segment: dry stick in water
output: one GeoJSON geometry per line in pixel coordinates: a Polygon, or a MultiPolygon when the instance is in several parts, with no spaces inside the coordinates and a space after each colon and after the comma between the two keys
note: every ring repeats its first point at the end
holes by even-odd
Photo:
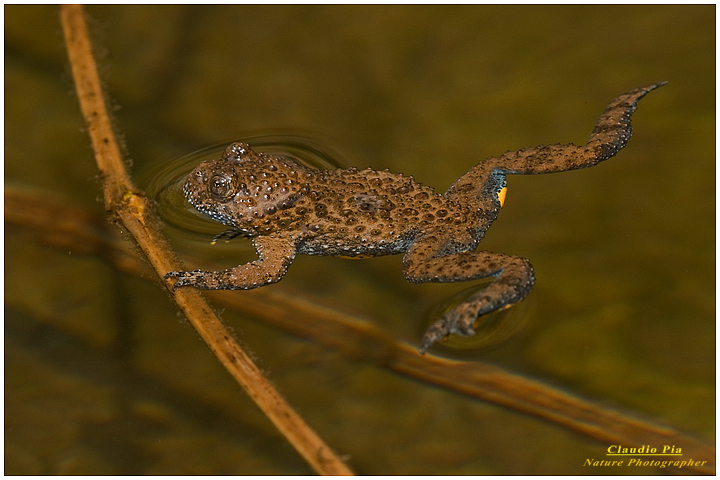
{"type": "MultiPolygon", "coordinates": [[[[157,228],[157,222],[147,200],[132,183],[123,163],[121,154],[113,133],[90,43],[82,7],[77,5],[61,6],[61,19],[76,89],[101,176],[106,209],[116,215],[134,238],[160,277],[166,272],[180,270],[181,266],[157,228]]],[[[294,447],[319,474],[350,475],[351,471],[285,401],[234,340],[202,296],[194,289],[182,289],[174,293],[174,298],[193,326],[225,367],[294,447]]]]}

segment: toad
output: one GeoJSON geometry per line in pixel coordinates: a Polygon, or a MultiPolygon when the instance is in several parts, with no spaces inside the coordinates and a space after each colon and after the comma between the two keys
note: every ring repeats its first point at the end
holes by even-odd
{"type": "Polygon", "coordinates": [[[663,82],[635,89],[612,100],[600,117],[586,145],[560,144],[523,149],[480,161],[442,194],[402,174],[358,168],[322,170],[301,165],[286,157],[257,153],[246,143],[232,143],[219,159],[202,163],[189,174],[183,188],[186,199],[198,211],[230,228],[216,237],[230,239],[239,236],[252,238],[258,260],[221,271],[174,271],[164,277],[177,279],[171,288],[191,286],[203,289],[252,289],[280,281],[297,254],[351,257],[367,257],[404,253],[403,272],[408,282],[455,282],[494,277],[490,284],[444,315],[426,330],[419,349],[422,354],[435,342],[453,333],[470,337],[480,316],[514,305],[528,295],[534,284],[533,268],[527,258],[475,250],[506,200],[506,175],[554,173],[589,167],[613,156],[626,145],[632,133],[630,119],[640,99],[663,82]]]}

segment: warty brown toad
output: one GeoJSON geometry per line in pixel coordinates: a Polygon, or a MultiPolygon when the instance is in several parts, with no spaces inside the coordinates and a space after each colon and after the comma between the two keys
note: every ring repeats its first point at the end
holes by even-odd
{"type": "Polygon", "coordinates": [[[384,171],[350,169],[320,170],[300,165],[288,158],[254,152],[246,143],[232,143],[219,159],[202,163],[189,175],[183,189],[187,200],[200,212],[230,228],[215,238],[250,237],[257,251],[258,260],[221,271],[180,271],[167,273],[164,278],[176,278],[173,288],[193,286],[203,289],[251,289],[279,281],[297,254],[354,257],[363,257],[404,253],[403,268],[406,279],[411,282],[454,282],[494,277],[490,284],[447,313],[428,328],[419,349],[423,354],[431,344],[453,333],[468,336],[473,335],[476,322],[482,315],[511,306],[527,296],[534,284],[534,271],[529,261],[521,257],[475,250],[487,230],[496,218],[505,198],[506,175],[554,173],[592,166],[614,155],[626,145],[632,133],[630,118],[641,98],[665,82],[635,89],[612,100],[600,117],[587,143],[581,147],[573,144],[541,146],[510,152],[480,162],[457,180],[445,193],[439,193],[408,176],[384,171]]]}

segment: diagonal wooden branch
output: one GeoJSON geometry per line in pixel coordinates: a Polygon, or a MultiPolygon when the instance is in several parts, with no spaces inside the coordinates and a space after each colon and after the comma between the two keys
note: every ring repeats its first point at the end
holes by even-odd
{"type": "MultiPolygon", "coordinates": [[[[683,471],[707,474],[715,474],[715,449],[712,443],[684,434],[672,427],[640,419],[628,413],[617,411],[484,362],[462,362],[447,360],[430,355],[420,356],[415,348],[392,341],[369,322],[289,291],[282,284],[269,289],[259,289],[242,296],[227,292],[213,292],[214,299],[251,318],[336,350],[352,359],[371,363],[423,382],[532,416],[606,444],[618,444],[628,447],[675,444],[682,447],[684,458],[693,459],[695,464],[685,466],[683,471]]],[[[48,192],[33,193],[10,186],[5,187],[5,219],[7,224],[17,225],[34,231],[45,245],[91,255],[105,255],[121,271],[146,278],[146,267],[124,241],[108,233],[89,212],[71,207],[62,199],[56,199],[48,192]]]]}
{"type": "MultiPolygon", "coordinates": [[[[82,6],[76,5],[61,6],[61,20],[76,89],[102,180],[106,209],[116,216],[138,244],[158,274],[183,269],[161,234],[150,203],[132,183],[125,167],[111,124],[90,43],[82,6]]],[[[313,468],[320,474],[351,475],[351,471],[288,404],[235,341],[205,300],[196,289],[182,289],[173,293],[175,300],[190,322],[220,361],[280,431],[313,468]]]]}

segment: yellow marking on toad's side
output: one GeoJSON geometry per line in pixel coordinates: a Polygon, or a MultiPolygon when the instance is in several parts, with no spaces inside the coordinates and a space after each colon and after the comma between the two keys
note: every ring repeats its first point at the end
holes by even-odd
{"type": "Polygon", "coordinates": [[[497,196],[500,203],[501,208],[503,207],[505,200],[507,191],[507,187],[503,187],[498,193],[497,196]]]}

